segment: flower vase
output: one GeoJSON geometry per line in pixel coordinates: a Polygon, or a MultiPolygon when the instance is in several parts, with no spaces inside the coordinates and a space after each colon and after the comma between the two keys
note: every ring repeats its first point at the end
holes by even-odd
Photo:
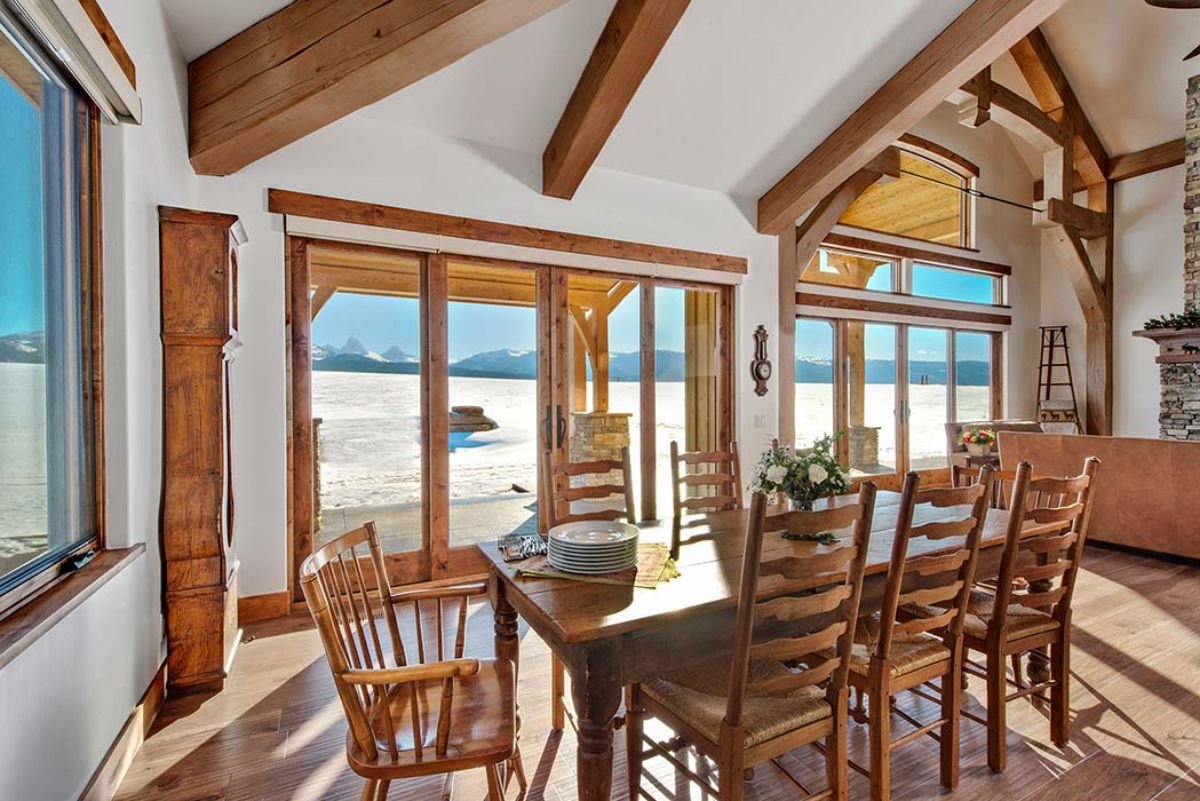
{"type": "Polygon", "coordinates": [[[992,447],[990,443],[968,443],[966,447],[969,454],[975,456],[986,456],[990,454],[992,447]]]}
{"type": "Polygon", "coordinates": [[[814,507],[814,501],[810,498],[790,498],[791,511],[813,511],[814,507]]]}

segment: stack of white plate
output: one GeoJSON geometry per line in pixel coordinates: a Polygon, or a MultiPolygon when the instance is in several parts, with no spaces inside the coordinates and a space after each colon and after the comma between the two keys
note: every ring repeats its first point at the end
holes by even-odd
{"type": "Polygon", "coordinates": [[[557,570],[585,574],[602,574],[626,569],[635,565],[637,560],[638,528],[627,523],[599,521],[580,521],[560,525],[550,529],[548,541],[548,558],[551,566],[557,570]]]}

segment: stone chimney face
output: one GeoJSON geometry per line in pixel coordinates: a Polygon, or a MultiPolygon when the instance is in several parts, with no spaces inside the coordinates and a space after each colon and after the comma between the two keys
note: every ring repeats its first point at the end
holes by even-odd
{"type": "Polygon", "coordinates": [[[1200,309],[1200,74],[1189,79],[1186,102],[1185,163],[1185,181],[1184,276],[1185,281],[1184,302],[1186,310],[1200,309]]]}
{"type": "MultiPolygon", "coordinates": [[[[1189,80],[1186,100],[1184,234],[1184,310],[1200,309],[1200,74],[1189,80]]],[[[1164,438],[1200,440],[1200,362],[1193,361],[1166,363],[1160,358],[1161,399],[1160,404],[1160,436],[1164,438]]]]}

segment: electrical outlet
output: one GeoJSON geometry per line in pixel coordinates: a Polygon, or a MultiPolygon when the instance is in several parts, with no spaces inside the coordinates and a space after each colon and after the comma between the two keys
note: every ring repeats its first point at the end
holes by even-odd
{"type": "Polygon", "coordinates": [[[755,414],[753,422],[755,430],[762,430],[766,428],[766,414],[755,414]]]}

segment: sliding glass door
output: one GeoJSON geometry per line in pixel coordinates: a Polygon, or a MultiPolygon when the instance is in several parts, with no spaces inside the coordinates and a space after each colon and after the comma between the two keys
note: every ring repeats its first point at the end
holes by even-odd
{"type": "Polygon", "coordinates": [[[993,361],[998,333],[847,319],[798,318],[796,332],[796,392],[795,425],[797,447],[802,447],[831,432],[839,432],[838,454],[853,476],[882,475],[946,467],[946,422],[989,419],[996,407],[993,361]]]}
{"type": "Polygon", "coordinates": [[[487,568],[475,545],[507,534],[545,531],[546,516],[539,494],[546,460],[616,459],[629,447],[640,519],[670,514],[669,443],[675,439],[685,451],[728,447],[732,431],[730,349],[732,295],[728,288],[658,282],[653,279],[496,260],[293,239],[289,242],[293,438],[289,441],[293,507],[291,515],[293,571],[316,548],[369,521],[376,525],[392,579],[396,584],[479,573],[487,568]]]}

